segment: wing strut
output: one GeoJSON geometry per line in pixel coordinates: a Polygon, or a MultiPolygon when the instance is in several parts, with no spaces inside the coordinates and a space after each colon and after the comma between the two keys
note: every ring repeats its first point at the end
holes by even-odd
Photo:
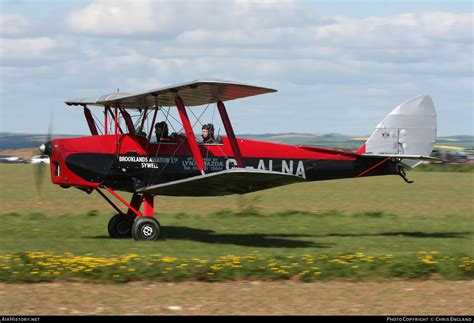
{"type": "Polygon", "coordinates": [[[225,107],[225,106],[222,101],[218,101],[217,104],[218,109],[229,140],[231,145],[232,150],[233,152],[239,168],[245,168],[245,163],[242,157],[239,146],[238,145],[235,134],[225,107]]]}
{"type": "Polygon", "coordinates": [[[84,109],[83,109],[85,117],[89,127],[90,131],[93,136],[97,136],[98,135],[98,131],[94,121],[90,110],[85,106],[84,105],[84,109]]]}
{"type": "Polygon", "coordinates": [[[130,115],[126,110],[119,106],[118,107],[118,108],[122,114],[129,132],[132,137],[135,137],[135,130],[133,122],[130,115]]]}
{"type": "Polygon", "coordinates": [[[105,106],[104,109],[104,135],[108,135],[108,116],[107,109],[109,109],[109,106],[105,106]]]}
{"type": "Polygon", "coordinates": [[[176,95],[175,101],[181,120],[186,133],[187,141],[191,150],[196,163],[197,167],[202,174],[204,174],[204,162],[198,145],[191,125],[186,111],[184,103],[180,96],[176,95]]]}
{"type": "Polygon", "coordinates": [[[149,132],[147,139],[147,144],[145,150],[147,150],[149,143],[150,143],[153,132],[154,127],[156,119],[157,114],[159,109],[158,102],[158,98],[159,97],[155,96],[155,109],[154,111],[152,120],[149,132]]]}

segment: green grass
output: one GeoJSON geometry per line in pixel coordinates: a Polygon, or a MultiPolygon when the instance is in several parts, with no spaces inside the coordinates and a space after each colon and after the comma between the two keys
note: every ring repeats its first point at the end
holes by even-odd
{"type": "Polygon", "coordinates": [[[452,164],[448,165],[438,164],[422,164],[413,169],[413,171],[426,172],[452,172],[473,173],[474,171],[474,164],[452,164]]]}
{"type": "Polygon", "coordinates": [[[164,231],[162,239],[156,242],[137,242],[130,239],[114,240],[108,237],[105,228],[109,216],[93,213],[85,215],[49,217],[39,214],[20,215],[16,214],[3,214],[0,245],[0,280],[13,280],[28,281],[60,279],[93,279],[119,281],[142,279],[174,280],[185,279],[215,280],[248,278],[271,279],[288,278],[299,275],[302,280],[341,278],[355,278],[374,279],[395,277],[418,278],[437,273],[447,278],[471,278],[473,274],[472,232],[465,226],[471,219],[453,215],[434,219],[424,217],[409,219],[381,212],[346,214],[336,211],[318,214],[289,211],[276,214],[259,214],[245,215],[224,210],[211,215],[165,214],[160,218],[164,231]],[[109,265],[101,267],[104,262],[109,265]]]}
{"type": "Polygon", "coordinates": [[[94,193],[89,195],[74,189],[65,190],[48,184],[39,196],[34,189],[30,165],[1,165],[0,170],[2,184],[1,188],[0,265],[0,281],[35,281],[61,279],[79,279],[109,281],[122,281],[142,279],[174,280],[187,279],[214,280],[237,279],[288,279],[294,277],[307,281],[338,278],[375,279],[398,277],[417,278],[438,274],[450,279],[471,279],[473,275],[473,184],[474,174],[448,173],[408,173],[417,183],[409,185],[396,176],[297,184],[248,195],[219,198],[183,198],[157,197],[156,206],[157,215],[163,227],[163,237],[157,242],[136,242],[131,239],[117,240],[108,238],[106,226],[114,211],[94,193]]]}

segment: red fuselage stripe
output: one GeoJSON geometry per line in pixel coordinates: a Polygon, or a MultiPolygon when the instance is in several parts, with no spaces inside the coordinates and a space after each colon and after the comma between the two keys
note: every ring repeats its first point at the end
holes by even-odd
{"type": "Polygon", "coordinates": [[[388,160],[389,160],[389,158],[385,158],[385,159],[374,165],[368,169],[356,176],[359,177],[360,177],[372,170],[376,168],[384,163],[388,160]]]}

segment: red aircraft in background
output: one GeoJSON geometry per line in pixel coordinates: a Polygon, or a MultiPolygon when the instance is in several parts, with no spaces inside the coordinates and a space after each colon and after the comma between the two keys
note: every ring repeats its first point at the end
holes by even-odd
{"type": "Polygon", "coordinates": [[[224,102],[277,91],[272,89],[233,82],[214,80],[201,80],[155,89],[137,94],[113,93],[94,100],[79,99],[66,101],[67,105],[82,106],[91,135],[84,137],[51,140],[41,146],[39,150],[50,156],[50,167],[52,182],[64,188],[75,187],[90,193],[95,190],[119,213],[109,220],[108,231],[111,238],[122,238],[132,236],[136,240],[158,240],[161,230],[160,224],[154,217],[154,196],[159,195],[184,196],[216,196],[247,193],[299,182],[368,176],[398,174],[406,180],[404,168],[413,168],[424,160],[434,160],[430,156],[436,137],[436,115],[433,103],[428,96],[418,96],[399,105],[380,123],[365,144],[354,152],[306,146],[296,146],[236,138],[224,102]],[[188,114],[195,106],[215,104],[222,120],[226,135],[211,143],[203,143],[196,139],[188,114]],[[170,136],[162,133],[156,139],[153,131],[159,110],[163,112],[168,122],[169,107],[176,107],[184,132],[177,132],[170,136]],[[103,113],[103,123],[92,115],[89,106],[101,106],[103,113]],[[117,191],[133,192],[131,201],[125,201],[117,191]],[[125,213],[111,200],[111,194],[127,208],[125,213]],[[134,120],[130,113],[138,114],[134,120]]]}

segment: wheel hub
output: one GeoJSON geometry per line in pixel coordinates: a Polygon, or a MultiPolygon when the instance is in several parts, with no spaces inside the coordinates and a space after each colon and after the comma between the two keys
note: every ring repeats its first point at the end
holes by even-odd
{"type": "Polygon", "coordinates": [[[125,221],[121,221],[123,222],[118,223],[117,227],[117,231],[121,234],[125,234],[129,232],[131,228],[130,224],[125,221]]]}
{"type": "Polygon", "coordinates": [[[152,227],[148,225],[144,225],[142,228],[142,234],[146,237],[151,237],[149,236],[153,235],[154,231],[153,227],[152,227]]]}

